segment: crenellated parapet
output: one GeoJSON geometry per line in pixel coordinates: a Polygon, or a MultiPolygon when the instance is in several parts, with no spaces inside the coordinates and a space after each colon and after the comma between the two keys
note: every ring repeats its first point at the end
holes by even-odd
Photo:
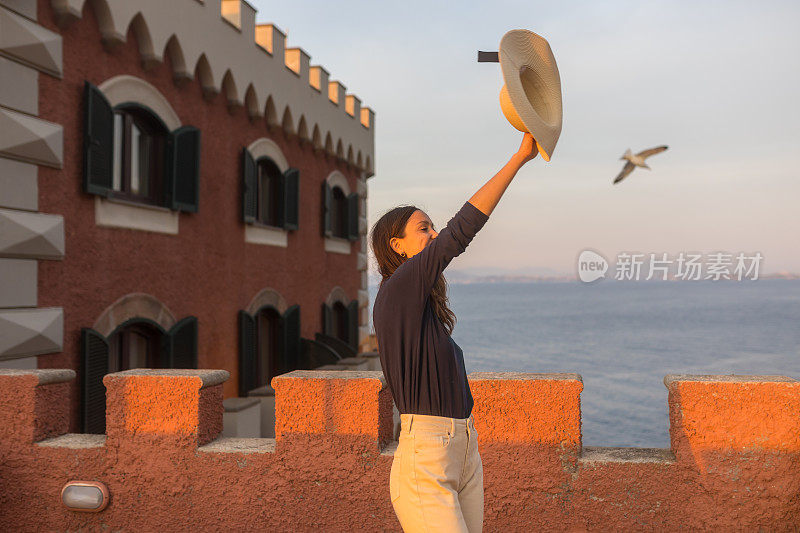
{"type": "MultiPolygon", "coordinates": [[[[283,530],[400,530],[389,499],[388,478],[397,443],[392,436],[392,399],[381,372],[295,371],[272,379],[276,401],[276,439],[221,438],[222,386],[228,372],[213,370],[138,370],[106,375],[107,435],[66,434],[66,384],[75,373],[60,370],[0,371],[0,519],[11,529],[130,528],[136,530],[254,529],[283,530]],[[61,488],[69,481],[96,481],[106,485],[112,502],[99,514],[81,514],[57,505],[61,488]]],[[[580,397],[584,385],[578,374],[473,373],[469,377],[475,403],[473,412],[484,469],[485,529],[506,531],[557,530],[759,530],[792,530],[800,520],[800,382],[780,376],[668,376],[671,449],[595,448],[581,447],[580,397]]]]}
{"type": "MultiPolygon", "coordinates": [[[[95,11],[104,44],[108,49],[125,42],[129,28],[136,36],[144,68],[161,63],[168,55],[176,81],[198,78],[207,97],[224,94],[230,107],[244,106],[252,118],[265,116],[269,123],[314,144],[316,148],[346,161],[370,176],[374,174],[374,113],[353,94],[347,94],[341,82],[328,81],[329,73],[323,67],[310,65],[310,54],[297,46],[287,46],[287,36],[275,24],[255,24],[256,10],[243,0],[138,0],[134,2],[103,0],[94,0],[91,4],[95,11]]],[[[86,0],[50,0],[59,23],[63,28],[81,17],[86,0]]]]}

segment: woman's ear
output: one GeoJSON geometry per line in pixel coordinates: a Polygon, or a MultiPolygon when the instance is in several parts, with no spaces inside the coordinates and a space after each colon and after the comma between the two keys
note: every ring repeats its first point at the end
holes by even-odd
{"type": "Polygon", "coordinates": [[[403,250],[401,246],[401,244],[398,238],[396,237],[392,237],[389,242],[390,246],[398,255],[402,255],[403,254],[403,250]]]}

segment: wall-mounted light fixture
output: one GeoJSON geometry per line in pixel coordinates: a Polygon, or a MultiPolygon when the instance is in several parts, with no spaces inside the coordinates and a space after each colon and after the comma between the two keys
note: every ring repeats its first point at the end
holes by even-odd
{"type": "Polygon", "coordinates": [[[94,481],[69,481],[63,488],[61,492],[61,498],[63,503],[69,510],[85,512],[97,512],[101,511],[107,507],[110,497],[108,489],[103,483],[94,481]]]}

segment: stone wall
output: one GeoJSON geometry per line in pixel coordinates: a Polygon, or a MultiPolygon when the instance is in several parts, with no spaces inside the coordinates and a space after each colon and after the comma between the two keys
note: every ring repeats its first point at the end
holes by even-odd
{"type": "MultiPolygon", "coordinates": [[[[107,375],[107,435],[68,434],[65,396],[74,373],[68,370],[0,371],[0,521],[11,531],[120,529],[186,531],[190,530],[347,531],[400,530],[389,499],[388,478],[396,442],[392,440],[392,399],[381,372],[297,371],[273,379],[276,396],[276,439],[222,439],[222,384],[229,374],[219,370],[134,370],[107,375]],[[59,502],[62,486],[74,480],[103,482],[110,492],[110,505],[99,514],[70,511],[59,502]]],[[[575,374],[549,375],[508,373],[479,373],[470,375],[475,421],[484,468],[485,531],[708,530],[749,530],[794,531],[800,521],[800,382],[775,376],[668,376],[671,449],[589,448],[581,447],[580,410],[581,377],[575,374]]]]}

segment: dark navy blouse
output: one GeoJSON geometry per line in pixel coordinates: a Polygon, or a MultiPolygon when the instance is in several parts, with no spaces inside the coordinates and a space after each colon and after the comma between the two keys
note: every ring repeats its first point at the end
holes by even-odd
{"type": "Polygon", "coordinates": [[[382,368],[399,412],[458,418],[469,418],[474,401],[467,380],[462,350],[452,339],[436,315],[430,303],[430,294],[436,280],[453,258],[461,254],[489,218],[468,201],[432,241],[421,251],[405,261],[390,277],[381,283],[373,308],[373,320],[382,368]]]}

